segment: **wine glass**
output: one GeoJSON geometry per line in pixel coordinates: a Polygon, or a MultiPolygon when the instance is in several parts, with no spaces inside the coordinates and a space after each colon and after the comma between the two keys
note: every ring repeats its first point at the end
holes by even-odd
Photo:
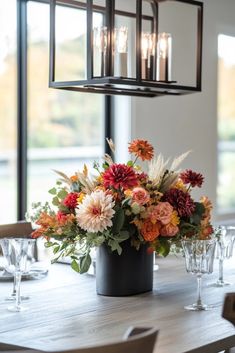
{"type": "Polygon", "coordinates": [[[14,274],[14,281],[15,285],[13,289],[14,293],[13,294],[13,299],[15,296],[15,305],[8,307],[8,310],[18,312],[26,309],[21,305],[20,287],[21,281],[22,272],[23,274],[27,268],[27,256],[29,252],[31,252],[32,247],[35,242],[35,239],[21,238],[4,238],[0,240],[0,244],[2,248],[4,256],[6,260],[6,264],[5,267],[8,273],[14,274]]]}
{"type": "Polygon", "coordinates": [[[213,272],[213,265],[215,250],[216,243],[216,239],[204,240],[193,240],[182,240],[182,244],[184,252],[185,257],[185,261],[186,271],[194,275],[196,275],[197,279],[197,299],[196,303],[189,305],[185,306],[185,309],[193,311],[209,310],[211,307],[207,305],[202,302],[202,291],[201,287],[202,277],[205,274],[209,274],[213,272]]]}
{"type": "MultiPolygon", "coordinates": [[[[7,269],[12,261],[15,261],[15,256],[14,252],[9,244],[8,238],[4,238],[0,240],[0,245],[1,245],[4,257],[5,264],[4,269],[4,275],[8,275],[7,276],[11,275],[7,269]]],[[[24,274],[28,273],[29,269],[34,262],[35,260],[34,258],[34,254],[35,240],[31,239],[32,241],[28,244],[27,260],[25,264],[24,274]]],[[[7,297],[4,299],[7,301],[15,301],[16,299],[16,285],[15,276],[13,276],[13,288],[11,294],[7,297]]],[[[21,295],[21,300],[28,300],[30,296],[21,295]]]]}
{"type": "Polygon", "coordinates": [[[235,227],[231,226],[219,226],[217,229],[216,233],[217,243],[217,257],[219,260],[219,277],[217,281],[213,285],[217,287],[223,287],[231,284],[231,283],[224,281],[224,276],[223,272],[224,266],[224,260],[227,259],[231,258],[233,254],[233,249],[235,237],[235,227]]]}

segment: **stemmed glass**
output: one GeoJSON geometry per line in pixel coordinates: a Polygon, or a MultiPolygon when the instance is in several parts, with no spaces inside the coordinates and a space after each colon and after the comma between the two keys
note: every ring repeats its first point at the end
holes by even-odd
{"type": "MultiPolygon", "coordinates": [[[[1,245],[4,257],[5,263],[4,273],[9,276],[9,271],[7,271],[7,269],[12,261],[15,261],[15,255],[10,246],[9,245],[8,238],[4,238],[0,240],[0,245],[1,245]]],[[[25,264],[25,268],[23,272],[26,273],[28,272],[31,265],[35,261],[34,256],[34,254],[35,240],[32,239],[30,243],[29,243],[27,255],[27,260],[25,264]]],[[[7,301],[15,301],[16,299],[16,285],[15,276],[13,276],[13,288],[11,294],[4,299],[7,301]]],[[[21,295],[21,300],[28,300],[30,296],[21,295]]]]}
{"type": "Polygon", "coordinates": [[[25,309],[21,304],[20,288],[22,272],[23,274],[27,268],[27,256],[29,252],[31,252],[33,244],[35,243],[35,239],[21,238],[4,238],[0,240],[0,244],[2,248],[3,254],[6,260],[6,264],[5,267],[8,272],[14,274],[13,298],[15,297],[15,305],[8,307],[9,311],[21,311],[25,309]]]}
{"type": "Polygon", "coordinates": [[[233,249],[235,237],[235,227],[229,226],[219,226],[216,231],[217,245],[217,257],[219,260],[219,277],[217,281],[212,285],[219,287],[223,287],[231,284],[231,283],[224,281],[223,268],[224,270],[224,260],[227,259],[231,258],[233,254],[233,249]]]}
{"type": "Polygon", "coordinates": [[[185,261],[186,271],[194,275],[196,275],[197,279],[197,300],[195,304],[185,306],[185,309],[193,311],[209,310],[211,307],[207,305],[202,302],[202,291],[201,287],[202,277],[205,274],[209,274],[213,272],[213,265],[215,250],[216,243],[216,239],[211,239],[209,240],[183,240],[182,243],[183,248],[185,257],[185,261]]]}

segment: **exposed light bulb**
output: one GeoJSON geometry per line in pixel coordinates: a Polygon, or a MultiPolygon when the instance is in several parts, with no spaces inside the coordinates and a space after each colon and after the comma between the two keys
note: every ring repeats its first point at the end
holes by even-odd
{"type": "Polygon", "coordinates": [[[100,50],[100,52],[105,52],[107,49],[107,27],[105,26],[101,27],[95,27],[93,31],[94,37],[93,41],[94,43],[94,47],[100,50]]]}
{"type": "Polygon", "coordinates": [[[128,28],[123,26],[118,29],[115,29],[115,37],[117,52],[120,53],[127,53],[128,49],[128,28]]]}

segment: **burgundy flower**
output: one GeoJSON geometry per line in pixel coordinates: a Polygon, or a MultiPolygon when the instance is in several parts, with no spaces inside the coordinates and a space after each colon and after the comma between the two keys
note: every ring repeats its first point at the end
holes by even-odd
{"type": "Polygon", "coordinates": [[[116,189],[118,189],[122,188],[125,190],[131,188],[132,188],[138,185],[138,181],[137,176],[132,167],[127,166],[124,164],[113,164],[104,172],[103,176],[104,186],[107,188],[112,187],[116,189]]]}
{"type": "Polygon", "coordinates": [[[79,194],[77,193],[69,193],[65,198],[63,201],[63,204],[69,208],[69,209],[73,209],[77,206],[78,202],[77,200],[79,196],[79,194]]]}
{"type": "Polygon", "coordinates": [[[201,187],[203,183],[204,179],[203,175],[199,173],[194,172],[191,170],[186,170],[180,174],[180,177],[184,184],[191,184],[192,187],[199,186],[197,187],[201,187]]]}
{"type": "Polygon", "coordinates": [[[195,205],[193,200],[189,194],[189,193],[183,191],[179,189],[173,188],[168,191],[165,194],[163,198],[165,202],[166,201],[169,202],[178,213],[180,217],[187,217],[191,216],[195,209],[195,205]]]}

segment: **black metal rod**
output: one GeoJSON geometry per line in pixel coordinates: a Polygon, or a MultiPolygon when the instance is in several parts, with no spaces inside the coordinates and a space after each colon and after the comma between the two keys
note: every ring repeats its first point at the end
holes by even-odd
{"type": "Polygon", "coordinates": [[[91,0],[87,0],[87,78],[89,81],[92,77],[93,79],[93,14],[92,7],[93,1],[91,0]]]}
{"type": "Polygon", "coordinates": [[[158,48],[157,46],[158,44],[159,23],[159,10],[158,3],[153,3],[152,6],[154,16],[153,27],[153,32],[155,35],[155,51],[153,61],[153,74],[152,79],[155,81],[157,78],[157,64],[158,48]]]}
{"type": "Polygon", "coordinates": [[[142,65],[141,60],[142,62],[142,47],[141,43],[142,25],[142,0],[136,0],[136,79],[138,82],[141,81],[142,77],[142,65]]]}
{"type": "Polygon", "coordinates": [[[27,207],[27,0],[17,0],[17,220],[22,220],[25,218],[25,214],[27,207]]]}
{"type": "Polygon", "coordinates": [[[55,59],[55,49],[56,45],[55,40],[56,42],[55,33],[55,0],[50,0],[50,27],[49,46],[49,50],[50,54],[49,61],[49,87],[52,81],[53,83],[55,80],[55,64],[56,66],[55,59]]]}
{"type": "Polygon", "coordinates": [[[108,144],[106,140],[106,138],[113,138],[113,99],[111,96],[107,95],[106,95],[104,99],[105,99],[105,121],[104,125],[105,143],[105,153],[112,155],[112,153],[108,144]]]}
{"type": "Polygon", "coordinates": [[[198,18],[197,43],[197,67],[196,76],[197,86],[198,90],[201,90],[202,82],[202,53],[203,35],[203,4],[200,5],[198,9],[198,18]]]}

